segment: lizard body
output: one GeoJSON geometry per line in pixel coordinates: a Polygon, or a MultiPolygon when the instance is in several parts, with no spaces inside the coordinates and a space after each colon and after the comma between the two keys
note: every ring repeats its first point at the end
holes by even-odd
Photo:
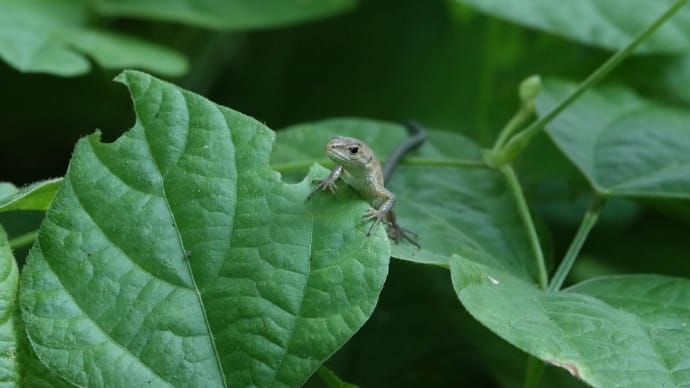
{"type": "Polygon", "coordinates": [[[336,181],[341,178],[363,196],[372,207],[364,215],[363,220],[373,222],[367,233],[368,236],[378,224],[384,223],[387,227],[389,237],[396,242],[402,237],[418,247],[417,243],[397,224],[392,208],[395,201],[395,195],[384,186],[384,177],[382,168],[372,149],[365,143],[360,140],[351,137],[335,136],[326,145],[326,151],[329,158],[338,164],[327,177],[320,181],[317,186],[313,189],[312,194],[319,190],[328,190],[332,192],[337,188],[336,181]]]}

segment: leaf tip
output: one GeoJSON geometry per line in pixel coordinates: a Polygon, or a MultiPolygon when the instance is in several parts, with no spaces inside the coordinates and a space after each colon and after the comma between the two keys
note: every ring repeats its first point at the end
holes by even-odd
{"type": "Polygon", "coordinates": [[[119,73],[113,80],[116,82],[129,86],[132,79],[137,79],[148,78],[152,77],[150,75],[144,72],[132,69],[126,69],[119,73]]]}

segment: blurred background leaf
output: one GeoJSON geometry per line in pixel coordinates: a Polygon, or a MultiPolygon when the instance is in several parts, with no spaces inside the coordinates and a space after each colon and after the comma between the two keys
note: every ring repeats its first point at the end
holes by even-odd
{"type": "Polygon", "coordinates": [[[180,75],[187,71],[187,62],[185,58],[171,49],[124,34],[96,27],[92,21],[86,2],[78,0],[0,0],[0,57],[18,70],[24,72],[41,72],[64,76],[75,76],[90,71],[91,65],[85,54],[104,68],[115,69],[126,67],[135,67],[170,76],[180,75]]]}
{"type": "Polygon", "coordinates": [[[99,13],[110,16],[121,16],[183,23],[207,28],[223,30],[238,30],[277,27],[307,20],[321,18],[347,10],[356,4],[356,0],[331,0],[315,1],[293,0],[265,0],[261,1],[247,0],[206,1],[202,0],[151,0],[147,1],[129,0],[95,0],[92,5],[99,13]]]}
{"type": "MultiPolygon", "coordinates": [[[[506,19],[516,23],[535,28],[566,37],[583,43],[614,50],[624,47],[636,34],[662,14],[673,4],[673,0],[650,1],[640,0],[609,0],[604,2],[593,0],[568,0],[556,2],[548,0],[523,0],[518,2],[509,0],[457,0],[492,15],[506,19]]],[[[686,7],[641,46],[639,52],[674,53],[687,51],[690,47],[690,9],[686,7]]]]}
{"type": "Polygon", "coordinates": [[[351,8],[356,0],[333,0],[313,2],[276,0],[259,2],[240,0],[210,2],[198,0],[117,1],[103,0],[92,2],[81,0],[0,0],[0,58],[21,72],[40,72],[63,76],[74,76],[86,73],[91,69],[90,58],[104,68],[115,69],[133,67],[168,76],[180,76],[188,71],[188,61],[182,54],[165,45],[158,44],[131,34],[119,32],[117,26],[112,24],[113,17],[125,17],[181,23],[199,27],[223,30],[242,30],[273,27],[287,25],[332,15],[351,8]]]}
{"type": "MultiPolygon", "coordinates": [[[[690,123],[690,114],[683,110],[654,103],[638,96],[629,89],[621,87],[591,89],[547,126],[549,134],[561,150],[580,170],[597,191],[603,195],[617,196],[677,199],[690,199],[690,123]]],[[[544,114],[554,108],[556,104],[575,88],[574,84],[552,80],[544,83],[543,91],[537,99],[537,109],[540,114],[544,114]]]]}

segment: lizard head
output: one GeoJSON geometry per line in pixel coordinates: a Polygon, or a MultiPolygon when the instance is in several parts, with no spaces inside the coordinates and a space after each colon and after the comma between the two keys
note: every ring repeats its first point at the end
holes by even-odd
{"type": "Polygon", "coordinates": [[[366,169],[376,159],[373,152],[370,147],[360,140],[350,137],[336,136],[329,141],[326,145],[326,151],[329,158],[346,169],[356,170],[359,169],[366,169]]]}

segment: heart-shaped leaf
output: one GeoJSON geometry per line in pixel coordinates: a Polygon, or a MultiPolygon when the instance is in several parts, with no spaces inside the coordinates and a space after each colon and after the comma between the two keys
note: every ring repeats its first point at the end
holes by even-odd
{"type": "MultiPolygon", "coordinates": [[[[690,198],[690,117],[689,112],[660,105],[643,99],[626,88],[612,86],[593,90],[586,93],[547,126],[548,133],[560,149],[582,172],[601,195],[658,198],[690,198]]],[[[566,96],[576,85],[550,79],[544,83],[543,91],[536,100],[539,114],[545,114],[566,96]]]]}
{"type": "Polygon", "coordinates": [[[517,347],[551,364],[565,369],[575,376],[597,387],[668,386],[685,386],[690,384],[690,367],[687,362],[690,358],[690,280],[650,275],[605,277],[591,280],[565,291],[548,292],[500,270],[456,256],[451,262],[451,272],[455,289],[465,308],[478,320],[498,335],[517,347]]]}
{"type": "Polygon", "coordinates": [[[102,144],[95,134],[78,142],[66,176],[43,223],[22,275],[20,298],[25,323],[34,349],[44,363],[75,384],[93,386],[168,386],[191,387],[242,386],[299,386],[368,319],[373,310],[387,273],[389,248],[383,229],[368,238],[360,219],[368,206],[349,190],[334,198],[324,194],[307,201],[311,179],[327,173],[316,167],[301,184],[285,185],[267,164],[274,133],[255,120],[140,72],[126,71],[117,79],[129,87],[137,116],[136,125],[112,144],[102,144]]]}

